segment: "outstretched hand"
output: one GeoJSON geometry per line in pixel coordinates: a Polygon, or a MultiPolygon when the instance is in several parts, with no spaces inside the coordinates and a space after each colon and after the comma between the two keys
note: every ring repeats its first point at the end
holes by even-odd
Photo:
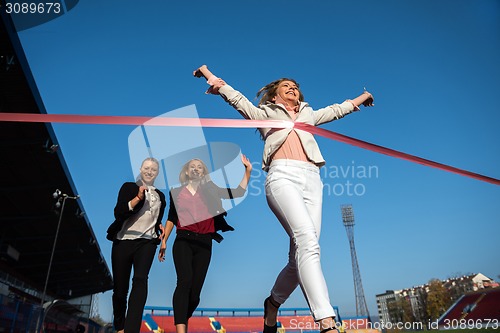
{"type": "Polygon", "coordinates": [[[203,76],[203,75],[199,68],[194,71],[193,72],[193,76],[197,77],[198,78],[204,77],[203,76]]]}
{"type": "Polygon", "coordinates": [[[199,78],[203,77],[208,80],[213,74],[209,71],[206,65],[203,65],[194,71],[193,72],[193,76],[199,78]]]}
{"type": "Polygon", "coordinates": [[[218,95],[219,93],[219,89],[226,84],[223,80],[217,77],[209,70],[208,69],[206,65],[203,65],[197,69],[193,72],[193,76],[197,77],[198,78],[204,77],[207,81],[207,82],[210,86],[206,92],[206,94],[211,94],[218,95]]]}
{"type": "Polygon", "coordinates": [[[362,104],[364,105],[362,106],[369,107],[374,106],[374,99],[372,94],[367,91],[366,91],[363,93],[368,95],[366,99],[362,104]]]}

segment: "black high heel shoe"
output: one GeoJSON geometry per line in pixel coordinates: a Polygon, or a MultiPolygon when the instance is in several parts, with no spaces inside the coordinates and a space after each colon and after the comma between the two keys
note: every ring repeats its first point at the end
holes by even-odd
{"type": "Polygon", "coordinates": [[[265,320],[267,316],[268,308],[268,303],[271,303],[275,308],[279,308],[280,304],[276,303],[272,298],[270,295],[269,297],[265,299],[264,304],[264,326],[263,333],[276,333],[277,331],[277,324],[276,322],[273,326],[269,326],[265,324],[265,320]]]}
{"type": "MultiPolygon", "coordinates": [[[[335,332],[340,332],[334,319],[333,320],[333,326],[331,326],[324,328],[321,331],[320,329],[320,333],[335,332]]],[[[321,327],[321,324],[320,325],[321,327]]]]}

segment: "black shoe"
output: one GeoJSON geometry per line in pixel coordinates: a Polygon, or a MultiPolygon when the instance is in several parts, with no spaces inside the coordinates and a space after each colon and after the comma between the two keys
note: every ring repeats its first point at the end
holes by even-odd
{"type": "MultiPolygon", "coordinates": [[[[337,325],[334,320],[333,327],[327,327],[321,330],[320,329],[320,333],[335,332],[340,332],[340,331],[337,326],[337,325]]],[[[320,325],[321,327],[321,324],[320,325]]]]}
{"type": "Polygon", "coordinates": [[[265,320],[267,316],[268,305],[269,301],[274,307],[279,308],[280,305],[276,303],[275,302],[271,297],[270,295],[269,297],[265,299],[264,304],[264,326],[263,333],[276,333],[277,331],[277,323],[272,326],[269,326],[265,324],[265,320]]]}
{"type": "Polygon", "coordinates": [[[273,326],[269,326],[265,324],[264,325],[263,333],[277,333],[277,324],[276,324],[273,326]]]}
{"type": "Polygon", "coordinates": [[[320,333],[333,332],[333,331],[338,332],[337,328],[335,327],[329,327],[327,328],[326,328],[320,331],[320,333]]]}

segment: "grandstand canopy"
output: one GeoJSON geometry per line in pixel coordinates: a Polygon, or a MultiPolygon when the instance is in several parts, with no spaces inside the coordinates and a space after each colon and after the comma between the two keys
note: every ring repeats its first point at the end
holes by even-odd
{"type": "MultiPolygon", "coordinates": [[[[37,296],[33,296],[21,286],[25,284],[39,291],[44,289],[61,209],[56,209],[53,194],[57,188],[69,196],[76,196],[75,188],[61,152],[57,148],[57,140],[50,124],[4,122],[0,122],[0,145],[2,153],[0,160],[0,268],[1,275],[0,281],[16,281],[12,284],[11,292],[36,300],[37,296]]],[[[67,199],[61,222],[47,287],[47,295],[62,299],[68,299],[106,291],[112,289],[112,278],[80,200],[67,199]]],[[[1,12],[3,24],[0,21],[0,112],[31,113],[42,113],[46,112],[9,16],[1,12]]]]}

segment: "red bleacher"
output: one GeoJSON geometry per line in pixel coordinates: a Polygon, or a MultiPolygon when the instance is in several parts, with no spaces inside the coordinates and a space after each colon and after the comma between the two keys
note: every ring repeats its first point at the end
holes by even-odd
{"type": "Polygon", "coordinates": [[[470,295],[465,295],[453,306],[442,320],[443,321],[446,319],[459,319],[462,315],[463,310],[468,304],[472,304],[482,295],[480,294],[468,294],[470,295]]]}
{"type": "MultiPolygon", "coordinates": [[[[162,316],[152,315],[152,317],[159,327],[165,331],[165,333],[175,333],[174,317],[172,316],[162,316]]],[[[145,333],[142,331],[141,329],[141,333],[145,333]]]]}
{"type": "MultiPolygon", "coordinates": [[[[261,316],[245,317],[232,316],[224,317],[219,316],[215,318],[227,332],[261,332],[263,328],[263,319],[261,316]]],[[[315,329],[315,324],[312,316],[279,316],[278,319],[282,326],[285,330],[298,331],[306,331],[315,329]]]]}
{"type": "Polygon", "coordinates": [[[445,323],[455,320],[470,320],[475,321],[487,319],[496,319],[500,320],[500,288],[493,289],[488,289],[464,295],[439,321],[439,325],[445,325],[445,323]]]}
{"type": "Polygon", "coordinates": [[[468,320],[473,320],[477,321],[481,319],[496,319],[500,320],[500,288],[497,288],[487,293],[485,293],[483,298],[479,301],[474,309],[464,317],[468,320]]]}
{"type": "Polygon", "coordinates": [[[258,332],[262,331],[263,325],[263,317],[259,316],[247,316],[249,317],[231,316],[232,317],[226,316],[228,317],[214,317],[222,326],[227,332],[258,332]]]}
{"type": "MultiPolygon", "coordinates": [[[[257,308],[246,308],[242,309],[224,308],[201,308],[197,310],[198,314],[189,319],[188,328],[189,332],[200,333],[216,333],[210,322],[212,320],[217,321],[216,327],[222,328],[229,333],[251,333],[262,332],[263,328],[263,309],[257,308]]],[[[308,308],[290,308],[281,310],[278,316],[279,326],[287,332],[305,332],[318,331],[317,325],[310,314],[308,308]]],[[[146,307],[145,322],[148,322],[166,333],[175,333],[175,329],[173,311],[172,307],[146,307]]],[[[152,333],[144,323],[141,329],[141,333],[152,333]]],[[[334,308],[340,319],[337,307],[334,308]]]]}
{"type": "MultiPolygon", "coordinates": [[[[260,316],[215,316],[214,319],[218,321],[227,332],[261,332],[263,327],[263,318],[260,316]]],[[[315,330],[315,324],[312,316],[279,316],[278,319],[285,330],[298,331],[304,331],[315,330]]],[[[208,315],[200,317],[192,317],[189,321],[189,332],[213,332],[208,315]]],[[[164,330],[165,333],[175,333],[175,328],[173,316],[162,316],[154,315],[153,318],[160,328],[164,330]]],[[[151,332],[143,322],[141,329],[141,333],[151,332]]]]}
{"type": "MultiPolygon", "coordinates": [[[[194,316],[189,319],[189,332],[212,332],[214,331],[211,326],[209,317],[205,316],[194,316]]],[[[153,315],[152,317],[161,329],[163,329],[165,333],[175,333],[175,329],[174,320],[173,316],[161,316],[153,315]]],[[[141,333],[150,332],[147,328],[145,332],[141,330],[141,333]]]]}
{"type": "Polygon", "coordinates": [[[140,331],[142,333],[151,332],[151,331],[146,324],[145,321],[142,321],[140,331]]]}
{"type": "MultiPolygon", "coordinates": [[[[220,323],[223,328],[228,332],[232,333],[255,332],[261,332],[263,327],[263,318],[260,316],[214,316],[213,318],[220,323]]],[[[295,316],[279,316],[278,319],[285,331],[292,332],[297,332],[318,331],[318,328],[311,315],[297,315],[295,316]]],[[[194,316],[189,321],[189,331],[201,333],[215,332],[210,324],[210,316],[194,316]]],[[[166,333],[175,333],[175,328],[173,316],[167,315],[154,315],[153,318],[160,328],[166,333]]],[[[366,318],[362,319],[358,318],[353,319],[347,318],[342,321],[349,332],[361,330],[368,332],[368,321],[366,318]]],[[[143,322],[141,329],[141,333],[151,332],[143,322]]],[[[467,300],[473,300],[477,298],[471,297],[467,300]]],[[[486,300],[485,306],[489,304],[489,300],[486,300]]]]}
{"type": "Polygon", "coordinates": [[[282,327],[286,329],[284,330],[302,331],[317,330],[315,323],[312,316],[308,315],[309,316],[281,316],[277,319],[281,322],[282,327]]]}

